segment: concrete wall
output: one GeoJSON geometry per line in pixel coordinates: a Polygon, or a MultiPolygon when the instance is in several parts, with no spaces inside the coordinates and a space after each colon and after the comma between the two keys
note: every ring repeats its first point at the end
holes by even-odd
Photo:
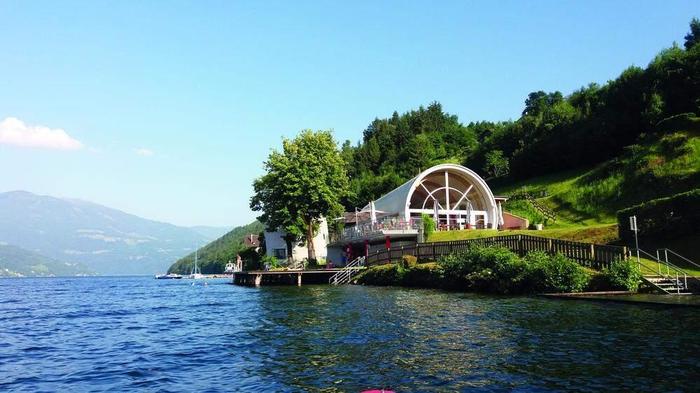
{"type": "Polygon", "coordinates": [[[503,214],[503,229],[527,229],[529,226],[529,220],[525,218],[520,217],[504,211],[503,214]]]}
{"type": "MultiPolygon", "coordinates": [[[[328,228],[326,221],[322,220],[317,233],[314,239],[314,244],[317,258],[327,258],[328,228]]],[[[286,244],[283,238],[284,232],[279,231],[271,232],[266,231],[265,234],[266,255],[275,257],[275,249],[286,249],[286,244]]],[[[301,246],[297,245],[293,248],[292,259],[296,262],[301,261],[308,257],[308,250],[306,246],[301,246]]]]}

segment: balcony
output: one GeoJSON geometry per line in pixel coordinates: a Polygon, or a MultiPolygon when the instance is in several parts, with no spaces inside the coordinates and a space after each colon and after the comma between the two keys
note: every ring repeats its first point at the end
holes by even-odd
{"type": "Polygon", "coordinates": [[[386,236],[418,235],[421,226],[421,222],[418,218],[408,221],[392,218],[373,223],[360,223],[360,225],[346,228],[340,233],[332,233],[330,237],[331,243],[344,243],[375,239],[380,239],[386,236]]]}

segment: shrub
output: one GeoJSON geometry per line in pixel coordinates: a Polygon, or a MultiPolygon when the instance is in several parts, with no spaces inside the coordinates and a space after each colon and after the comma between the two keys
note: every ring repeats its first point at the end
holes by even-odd
{"type": "Polygon", "coordinates": [[[659,149],[661,154],[668,158],[675,158],[692,152],[691,147],[687,144],[689,140],[688,136],[684,134],[678,133],[665,136],[660,140],[659,145],[659,149]]]}
{"type": "Polygon", "coordinates": [[[436,263],[426,263],[422,264],[416,264],[408,268],[404,268],[397,264],[391,264],[372,266],[356,277],[356,281],[361,284],[384,286],[394,285],[398,285],[414,287],[421,287],[438,288],[442,287],[442,279],[439,267],[436,263]]]}
{"type": "Polygon", "coordinates": [[[398,271],[398,266],[393,264],[387,264],[385,265],[373,266],[361,273],[356,277],[357,282],[362,284],[382,286],[399,285],[400,283],[398,271]]]}
{"type": "Polygon", "coordinates": [[[410,268],[406,269],[400,279],[400,285],[412,287],[437,288],[443,287],[442,277],[438,264],[433,262],[434,263],[429,263],[417,264],[410,268]]]}
{"type": "Polygon", "coordinates": [[[400,263],[402,267],[406,269],[409,268],[415,267],[417,263],[417,259],[415,256],[411,255],[403,255],[401,260],[400,263]]]}
{"type": "Polygon", "coordinates": [[[263,267],[266,265],[271,269],[275,268],[279,268],[281,266],[280,261],[280,260],[276,258],[271,256],[266,255],[261,258],[261,263],[263,267]]]}
{"type": "Polygon", "coordinates": [[[522,280],[522,275],[525,270],[522,260],[514,253],[507,249],[499,247],[474,247],[467,251],[440,258],[439,265],[447,286],[471,289],[478,291],[502,293],[513,293],[519,291],[519,285],[522,280]]]}
{"type": "MultiPolygon", "coordinates": [[[[560,254],[552,256],[542,252],[533,252],[522,258],[507,249],[498,247],[474,247],[466,251],[442,257],[438,263],[415,264],[415,257],[405,255],[399,263],[372,267],[359,276],[357,281],[363,284],[376,285],[397,285],[423,287],[459,289],[502,294],[513,294],[555,292],[580,292],[587,287],[591,279],[586,269],[560,254]]],[[[603,288],[610,288],[609,280],[600,278],[604,274],[599,274],[598,284],[603,288]]]]}
{"type": "Polygon", "coordinates": [[[552,292],[580,292],[587,286],[590,278],[585,269],[573,261],[561,255],[551,256],[543,252],[533,252],[522,258],[507,249],[496,247],[487,247],[483,248],[475,247],[466,252],[455,254],[442,258],[439,263],[446,285],[453,287],[493,293],[510,294],[552,292]]]}
{"type": "Polygon", "coordinates": [[[580,292],[588,285],[590,278],[585,269],[574,261],[560,254],[552,256],[542,252],[531,252],[525,257],[525,261],[528,271],[526,275],[526,282],[525,289],[531,292],[580,292]]]}
{"type": "Polygon", "coordinates": [[[305,268],[310,269],[317,269],[323,267],[325,267],[327,263],[325,259],[323,258],[318,258],[320,259],[312,260],[304,259],[304,262],[305,268]]]}
{"type": "Polygon", "coordinates": [[[610,267],[603,269],[601,276],[606,283],[608,287],[619,290],[636,291],[638,288],[641,281],[642,277],[639,267],[636,261],[629,259],[629,260],[613,262],[610,267]]]}
{"type": "Polygon", "coordinates": [[[421,215],[421,219],[423,227],[424,238],[427,242],[428,237],[435,231],[436,225],[434,219],[429,215],[424,213],[422,214],[421,215]]]}

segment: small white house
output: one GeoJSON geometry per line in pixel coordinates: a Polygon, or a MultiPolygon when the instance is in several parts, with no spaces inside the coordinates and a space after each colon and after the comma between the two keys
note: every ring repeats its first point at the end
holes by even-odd
{"type": "MultiPolygon", "coordinates": [[[[287,259],[287,249],[283,231],[277,231],[271,232],[265,231],[264,235],[266,251],[266,255],[274,257],[281,260],[287,259]]],[[[320,224],[317,234],[313,240],[317,259],[327,258],[327,246],[329,239],[327,220],[323,219],[320,224]]],[[[292,251],[292,258],[295,263],[303,260],[308,257],[308,248],[304,245],[294,244],[292,251]]]]}

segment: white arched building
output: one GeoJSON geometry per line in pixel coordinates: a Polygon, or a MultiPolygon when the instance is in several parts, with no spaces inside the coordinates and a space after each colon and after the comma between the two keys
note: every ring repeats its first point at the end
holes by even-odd
{"type": "Polygon", "coordinates": [[[500,202],[505,198],[496,198],[484,180],[473,171],[463,166],[455,164],[442,164],[431,167],[392,191],[365,207],[362,211],[370,211],[374,209],[377,213],[392,215],[409,222],[412,218],[420,218],[421,214],[432,215],[438,225],[448,228],[488,228],[497,229],[503,222],[500,202]]]}
{"type": "Polygon", "coordinates": [[[344,231],[334,238],[328,246],[328,259],[335,263],[342,263],[347,260],[349,253],[353,256],[367,254],[370,250],[386,247],[391,248],[420,241],[419,236],[421,232],[421,215],[426,214],[433,217],[438,230],[498,228],[503,225],[503,214],[501,204],[507,198],[495,197],[485,181],[473,171],[463,166],[455,164],[442,164],[431,167],[405,183],[359,210],[344,214],[344,231]]]}

